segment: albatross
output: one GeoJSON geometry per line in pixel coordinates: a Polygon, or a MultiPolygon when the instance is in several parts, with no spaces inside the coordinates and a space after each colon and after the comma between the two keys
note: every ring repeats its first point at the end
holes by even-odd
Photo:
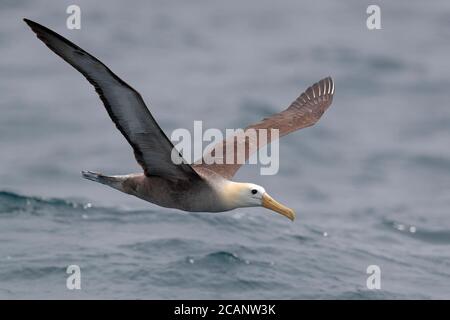
{"type": "MultiPolygon", "coordinates": [[[[102,62],[81,48],[55,32],[31,20],[23,19],[45,45],[77,70],[92,84],[103,103],[111,119],[133,149],[135,158],[144,172],[131,174],[110,176],[89,171],[82,171],[82,177],[100,183],[160,206],[194,212],[222,212],[244,207],[256,207],[261,206],[272,210],[294,221],[296,212],[272,198],[263,187],[256,184],[236,182],[231,180],[242,164],[236,163],[195,163],[191,165],[185,162],[178,163],[172,162],[171,153],[174,147],[153,117],[140,94],[115,74],[102,62]]],[[[280,137],[297,130],[314,125],[331,104],[334,93],[334,83],[330,76],[310,86],[286,109],[245,128],[244,132],[251,129],[277,129],[280,137]]],[[[220,143],[223,145],[232,144],[236,150],[241,143],[246,151],[245,160],[248,160],[252,152],[264,145],[251,148],[248,139],[241,140],[227,137],[220,143]]],[[[272,143],[270,135],[265,144],[272,143]]]]}

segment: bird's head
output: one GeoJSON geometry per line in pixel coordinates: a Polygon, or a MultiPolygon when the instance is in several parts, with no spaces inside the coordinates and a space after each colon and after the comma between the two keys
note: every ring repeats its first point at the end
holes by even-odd
{"type": "Polygon", "coordinates": [[[295,212],[291,209],[274,200],[265,190],[262,186],[250,183],[239,183],[227,181],[227,185],[223,189],[222,194],[226,202],[231,208],[250,207],[262,206],[281,214],[293,221],[295,218],[295,212]]]}

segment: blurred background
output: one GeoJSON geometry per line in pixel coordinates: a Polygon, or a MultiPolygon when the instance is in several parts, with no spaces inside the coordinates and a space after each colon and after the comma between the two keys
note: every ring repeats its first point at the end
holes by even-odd
{"type": "Polygon", "coordinates": [[[10,299],[25,298],[126,298],[345,299],[450,299],[450,104],[450,40],[450,1],[338,1],[199,1],[32,1],[2,0],[0,10],[0,297],[10,299]],[[129,145],[113,125],[92,87],[79,73],[44,46],[21,20],[25,17],[41,23],[74,42],[107,64],[117,75],[139,91],[166,134],[177,128],[192,129],[194,120],[203,120],[204,128],[239,128],[285,108],[308,86],[330,74],[337,86],[333,104],[316,126],[283,138],[280,144],[281,168],[276,176],[260,176],[258,166],[243,166],[234,180],[259,183],[277,199],[296,210],[299,218],[294,223],[260,208],[242,209],[222,214],[188,213],[158,207],[81,178],[80,170],[99,171],[108,174],[123,174],[140,171],[129,145]],[[81,266],[82,290],[66,289],[66,267],[72,263],[81,266]],[[81,7],[81,30],[66,29],[66,8],[73,3],[81,7]],[[368,30],[366,8],[372,3],[381,6],[381,30],[368,30]],[[366,267],[377,264],[381,270],[381,290],[368,290],[366,267]]]}

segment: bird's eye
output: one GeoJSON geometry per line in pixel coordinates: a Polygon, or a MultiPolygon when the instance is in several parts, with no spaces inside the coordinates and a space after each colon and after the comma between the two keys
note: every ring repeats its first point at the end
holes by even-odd
{"type": "Polygon", "coordinates": [[[252,194],[256,194],[258,191],[256,189],[252,189],[251,192],[252,194]]]}

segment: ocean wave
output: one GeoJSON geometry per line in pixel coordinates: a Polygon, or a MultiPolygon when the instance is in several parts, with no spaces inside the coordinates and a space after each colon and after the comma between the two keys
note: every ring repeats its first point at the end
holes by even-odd
{"type": "Polygon", "coordinates": [[[22,213],[39,214],[51,208],[61,210],[61,209],[72,210],[84,210],[91,207],[91,204],[87,203],[78,203],[60,199],[52,199],[54,198],[47,199],[39,197],[30,196],[26,196],[7,191],[0,191],[0,214],[9,214],[22,213]]]}

